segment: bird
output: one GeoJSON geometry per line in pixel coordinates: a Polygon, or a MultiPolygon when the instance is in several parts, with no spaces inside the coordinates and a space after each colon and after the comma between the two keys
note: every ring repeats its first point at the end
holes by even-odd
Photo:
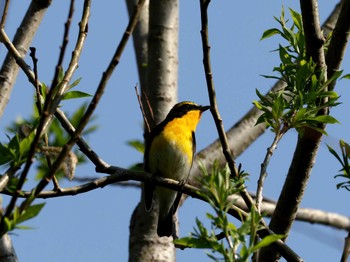
{"type": "MultiPolygon", "coordinates": [[[[192,102],[184,101],[174,105],[164,120],[153,128],[146,139],[144,159],[144,170],[153,175],[176,180],[183,184],[187,182],[193,162],[196,146],[195,131],[201,117],[202,113],[210,108],[210,106],[202,106],[192,102]]],[[[177,209],[182,192],[178,192],[162,187],[156,186],[151,182],[144,182],[145,210],[149,212],[153,208],[154,197],[158,203],[159,213],[157,228],[157,233],[159,237],[170,237],[173,233],[173,215],[177,209]]]]}

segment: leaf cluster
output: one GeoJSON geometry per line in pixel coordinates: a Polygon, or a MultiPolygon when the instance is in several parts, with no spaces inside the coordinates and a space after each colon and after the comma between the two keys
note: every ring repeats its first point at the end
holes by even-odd
{"type": "MultiPolygon", "coordinates": [[[[67,89],[64,93],[62,99],[63,100],[67,100],[80,98],[91,97],[91,95],[85,92],[84,92],[77,90],[71,90],[80,84],[81,78],[78,78],[68,85],[67,89]]],[[[57,95],[57,90],[61,89],[59,87],[63,84],[64,78],[64,71],[62,67],[59,70],[58,78],[58,82],[57,86],[52,89],[55,91],[52,96],[54,97],[57,95]]],[[[40,93],[42,96],[41,103],[42,101],[42,106],[47,97],[46,96],[48,92],[48,88],[46,84],[45,83],[41,83],[40,88],[40,93]]]]}
{"type": "Polygon", "coordinates": [[[331,147],[332,146],[327,145],[328,149],[332,155],[336,158],[341,165],[343,167],[338,171],[342,173],[337,174],[334,178],[338,178],[338,177],[346,179],[346,181],[338,183],[337,185],[337,189],[342,188],[346,189],[346,190],[350,191],[350,167],[349,163],[350,155],[350,145],[343,140],[339,140],[339,145],[341,152],[341,157],[336,151],[336,150],[331,147]]]}
{"type": "MultiPolygon", "coordinates": [[[[18,119],[11,124],[7,129],[8,133],[6,142],[0,142],[0,166],[8,167],[7,171],[0,175],[0,191],[5,190],[9,193],[18,194],[16,192],[20,174],[18,171],[27,160],[29,152],[33,144],[41,116],[40,112],[47,98],[47,86],[43,83],[40,84],[40,96],[36,98],[40,100],[40,105],[35,104],[32,116],[27,119],[18,119]]],[[[36,146],[36,151],[34,156],[36,161],[36,179],[42,179],[49,172],[51,164],[55,161],[62,148],[68,141],[70,137],[63,129],[57,119],[54,119],[47,130],[41,137],[39,142],[36,146]]],[[[31,205],[31,204],[26,207],[19,207],[15,206],[11,214],[4,216],[1,213],[1,234],[17,228],[24,228],[23,226],[19,227],[18,224],[35,217],[40,211],[45,204],[39,204],[31,205]]],[[[85,162],[85,157],[77,148],[68,155],[68,156],[55,176],[59,178],[65,175],[72,178],[66,174],[74,172],[76,165],[85,162]]],[[[63,99],[83,98],[91,95],[78,91],[72,91],[71,89],[79,84],[80,78],[69,85],[63,99]]],[[[70,123],[74,126],[78,126],[86,110],[87,104],[82,104],[69,118],[70,123]]],[[[83,131],[84,136],[95,131],[98,127],[95,125],[91,125],[83,131]]],[[[59,85],[63,80],[63,71],[61,72],[59,85]]]]}
{"type": "Polygon", "coordinates": [[[252,254],[261,248],[270,244],[278,239],[282,238],[282,236],[275,235],[267,237],[256,243],[255,240],[260,226],[259,222],[261,218],[259,214],[253,210],[246,216],[241,218],[242,224],[238,227],[229,220],[228,212],[234,203],[230,196],[239,192],[242,188],[246,174],[241,172],[241,179],[232,179],[230,176],[230,171],[227,166],[221,169],[216,161],[210,173],[202,166],[203,177],[200,182],[202,186],[202,190],[198,192],[210,205],[215,213],[207,213],[207,217],[211,223],[210,229],[207,229],[201,221],[197,217],[196,222],[196,227],[190,236],[175,240],[175,243],[181,246],[196,248],[207,249],[212,250],[206,254],[214,261],[220,260],[229,261],[248,261],[252,254]],[[222,257],[217,257],[218,253],[222,257]]]}
{"type": "Polygon", "coordinates": [[[273,28],[264,32],[261,39],[265,39],[274,35],[280,35],[288,44],[284,46],[280,44],[277,50],[281,61],[280,65],[274,68],[273,71],[278,73],[278,76],[263,75],[265,77],[284,81],[285,87],[279,91],[267,93],[267,96],[262,95],[257,89],[256,93],[261,101],[254,101],[255,106],[263,112],[256,123],[266,123],[276,134],[283,133],[294,127],[301,134],[306,127],[325,134],[325,132],[322,127],[325,124],[331,124],[339,122],[334,117],[320,114],[320,111],[338,105],[338,96],[336,92],[328,90],[328,85],[340,78],[342,71],[336,72],[331,78],[326,81],[326,70],[317,66],[310,57],[307,56],[305,46],[305,38],[302,23],[302,18],[300,14],[289,8],[292,20],[292,24],[289,28],[282,9],[281,18],[275,18],[282,29],[273,28]]]}
{"type": "Polygon", "coordinates": [[[6,143],[0,143],[0,165],[9,164],[13,167],[18,167],[23,164],[26,160],[26,158],[32,142],[34,138],[34,132],[30,132],[26,137],[23,137],[19,134],[21,133],[17,133],[12,137],[7,136],[9,141],[6,143]]]}
{"type": "Polygon", "coordinates": [[[45,203],[41,203],[39,204],[35,204],[28,207],[25,211],[21,212],[19,208],[15,206],[11,219],[4,217],[4,224],[5,226],[4,231],[6,232],[11,231],[15,229],[31,229],[30,227],[26,226],[20,226],[19,224],[23,223],[24,222],[37,216],[45,205],[45,203]]]}

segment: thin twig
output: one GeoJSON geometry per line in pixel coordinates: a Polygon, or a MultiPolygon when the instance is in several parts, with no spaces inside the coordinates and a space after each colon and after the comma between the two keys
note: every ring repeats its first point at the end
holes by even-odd
{"type": "MultiPolygon", "coordinates": [[[[75,178],[73,180],[84,183],[73,187],[63,188],[59,191],[53,190],[43,191],[38,194],[37,198],[53,198],[67,196],[72,196],[86,193],[87,192],[110,185],[123,186],[128,186],[140,188],[139,184],[135,181],[141,182],[148,181],[149,178],[153,182],[151,175],[146,173],[133,171],[108,165],[109,167],[105,168],[103,172],[110,175],[99,178],[75,178]],[[128,181],[131,183],[124,183],[128,181]]],[[[306,208],[300,208],[295,218],[299,221],[322,225],[341,230],[349,231],[350,227],[350,219],[346,216],[341,215],[336,213],[328,212],[321,210],[306,208]]],[[[177,191],[182,188],[177,181],[170,179],[160,179],[154,183],[177,191]]],[[[243,199],[237,195],[232,195],[229,200],[230,202],[234,202],[234,206],[238,207],[237,211],[241,211],[248,212],[249,211],[244,203],[243,199]]],[[[262,205],[262,210],[267,216],[271,216],[275,210],[276,203],[271,200],[264,201],[262,205]]],[[[195,192],[196,187],[186,184],[184,187],[184,192],[192,197],[196,197],[195,192]]],[[[31,192],[29,191],[20,191],[20,198],[25,198],[29,196],[31,192]]],[[[5,189],[1,192],[8,195],[13,195],[13,192],[10,192],[5,189]]],[[[8,170],[6,173],[14,173],[15,171],[8,170]]]]}
{"type": "Polygon", "coordinates": [[[131,17],[121,40],[118,45],[114,55],[108,66],[106,70],[103,74],[97,89],[92,100],[89,105],[85,113],[81,119],[79,126],[77,128],[76,132],[80,133],[84,127],[85,127],[97,106],[101,98],[107,84],[115,68],[119,63],[121,56],[130,37],[138,21],[139,16],[141,12],[143,4],[144,4],[145,0],[139,0],[131,17]]]}
{"type": "MultiPolygon", "coordinates": [[[[217,105],[214,85],[211,67],[210,58],[210,49],[208,31],[208,7],[211,0],[200,0],[201,18],[201,30],[203,53],[203,62],[209,96],[212,114],[217,128],[224,155],[230,169],[234,177],[239,178],[239,173],[232,156],[230,150],[228,146],[226,134],[223,125],[222,120],[219,114],[217,105]]],[[[240,193],[246,204],[250,208],[256,208],[251,197],[244,187],[240,193]]],[[[291,261],[303,261],[296,253],[291,250],[284,250],[280,253],[285,257],[287,256],[291,261]]],[[[259,237],[264,237],[273,232],[268,229],[267,225],[262,218],[259,223],[265,228],[258,231],[263,233],[262,236],[259,232],[259,237]]]]}
{"type": "Polygon", "coordinates": [[[9,6],[10,0],[6,0],[5,3],[3,13],[0,24],[0,28],[4,28],[5,26],[5,24],[7,16],[9,6]]]}
{"type": "Polygon", "coordinates": [[[228,146],[226,135],[224,129],[222,120],[218,110],[218,105],[217,105],[215,89],[213,79],[211,67],[210,54],[210,49],[208,31],[208,20],[207,11],[210,1],[211,0],[200,0],[201,12],[201,17],[202,25],[201,29],[203,52],[203,62],[208,91],[210,102],[211,110],[217,129],[222,146],[223,153],[229,166],[232,173],[235,177],[239,176],[237,168],[231,154],[230,148],[228,146]]]}
{"type": "MultiPolygon", "coordinates": [[[[36,56],[36,50],[34,47],[30,47],[30,56],[32,59],[33,63],[33,67],[35,79],[36,100],[36,104],[39,115],[42,115],[43,108],[42,107],[42,101],[44,101],[44,100],[39,81],[38,70],[38,65],[37,67],[38,60],[36,56]]],[[[57,180],[56,177],[53,177],[54,188],[58,190],[59,190],[59,185],[57,180]]],[[[50,156],[46,155],[46,159],[49,170],[50,169],[52,164],[51,161],[50,156]]],[[[47,134],[45,131],[43,139],[46,146],[48,146],[48,139],[47,134]]]]}
{"type": "Polygon", "coordinates": [[[17,64],[20,66],[23,71],[27,76],[30,83],[31,82],[35,87],[35,78],[34,74],[29,65],[26,64],[26,63],[19,52],[13,44],[7,35],[4,29],[5,28],[0,28],[0,38],[7,49],[12,55],[15,59],[17,64]]]}
{"type": "MultiPolygon", "coordinates": [[[[237,178],[239,177],[239,173],[227,143],[227,139],[225,131],[222,120],[219,113],[216,98],[214,85],[211,67],[210,56],[209,34],[208,31],[208,7],[211,0],[200,0],[201,18],[201,30],[203,53],[203,62],[206,79],[212,114],[216,125],[222,147],[223,153],[233,176],[237,178]]],[[[252,199],[249,195],[245,188],[241,192],[242,197],[246,202],[246,203],[249,208],[254,205],[252,199]]]]}
{"type": "Polygon", "coordinates": [[[75,127],[72,125],[62,110],[58,108],[56,111],[55,115],[58,120],[62,126],[71,137],[77,137],[76,140],[76,144],[78,145],[80,151],[86,155],[95,166],[97,171],[102,172],[110,167],[107,163],[102,160],[89,146],[86,142],[83,137],[78,137],[77,136],[75,127]]]}
{"type": "Polygon", "coordinates": [[[274,151],[276,150],[278,142],[280,141],[283,136],[283,133],[276,133],[276,134],[273,141],[271,145],[268,149],[262,164],[261,163],[261,168],[259,178],[257,183],[256,200],[256,207],[259,213],[261,213],[260,207],[263,199],[263,188],[264,182],[267,176],[267,167],[272,156],[274,151]]]}
{"type": "Polygon", "coordinates": [[[344,262],[348,261],[348,259],[350,251],[350,231],[346,238],[345,236],[344,242],[344,246],[341,259],[341,260],[339,261],[344,262]]]}
{"type": "MultiPolygon", "coordinates": [[[[203,62],[207,85],[211,108],[211,110],[216,126],[224,155],[233,176],[233,177],[237,178],[239,177],[239,173],[231,153],[230,149],[228,145],[226,134],[223,124],[222,120],[219,113],[216,99],[215,90],[211,68],[210,55],[209,35],[208,30],[208,7],[211,0],[200,0],[201,18],[201,30],[203,53],[203,62]]],[[[245,188],[240,192],[242,196],[246,203],[249,208],[254,205],[252,198],[249,195],[245,188]]]]}
{"type": "MultiPolygon", "coordinates": [[[[40,24],[43,19],[46,12],[52,1],[53,0],[42,0],[38,1],[30,1],[30,4],[13,38],[13,45],[19,48],[19,53],[24,57],[27,52],[31,42],[37,31],[40,24]]],[[[11,52],[7,52],[6,56],[2,64],[0,72],[0,119],[3,114],[8,104],[9,98],[16,80],[18,73],[20,69],[16,64],[17,64],[16,60],[11,52]]]]}
{"type": "Polygon", "coordinates": [[[77,143],[80,148],[95,165],[97,170],[102,171],[110,167],[92,151],[85,142],[80,136],[82,131],[88,122],[100,100],[108,81],[119,61],[127,42],[129,39],[136,25],[143,6],[145,0],[140,0],[136,6],[133,14],[131,17],[124,34],[120,42],[112,59],[102,77],[94,96],[81,120],[78,127],[75,129],[69,122],[65,117],[62,111],[56,109],[56,116],[66,130],[71,136],[71,138],[67,145],[71,143],[77,143]]]}
{"type": "Polygon", "coordinates": [[[62,66],[68,43],[69,39],[69,33],[73,16],[74,10],[74,4],[75,0],[71,0],[70,3],[69,11],[68,15],[67,20],[64,27],[65,28],[64,32],[63,37],[61,48],[57,64],[55,70],[55,72],[51,86],[53,88],[57,85],[59,80],[59,74],[61,69],[62,71],[62,66]]]}
{"type": "Polygon", "coordinates": [[[19,167],[15,166],[11,166],[4,172],[0,178],[0,192],[2,192],[6,187],[8,183],[15,173],[18,171],[19,167]]]}
{"type": "MultiPolygon", "coordinates": [[[[185,184],[180,185],[176,180],[164,178],[143,172],[138,172],[112,166],[111,166],[103,171],[111,175],[102,177],[85,184],[78,186],[65,189],[64,188],[59,191],[42,191],[35,197],[40,198],[48,198],[81,194],[98,188],[102,188],[107,185],[118,182],[131,180],[143,182],[147,181],[176,191],[182,190],[186,194],[194,198],[205,201],[198,192],[201,189],[185,184]]],[[[297,257],[286,244],[281,241],[276,243],[276,246],[282,254],[290,254],[290,252],[295,255],[285,255],[289,260],[287,261],[302,261],[294,258],[297,257]]],[[[238,219],[243,221],[248,216],[246,212],[236,206],[232,206],[228,213],[238,219]]],[[[20,197],[29,197],[33,192],[21,192],[20,197]]],[[[273,233],[263,228],[262,234],[265,236],[273,233]]],[[[2,193],[9,194],[6,191],[2,193]]]]}
{"type": "MultiPolygon", "coordinates": [[[[59,102],[62,100],[63,94],[66,90],[69,83],[78,65],[78,63],[86,37],[87,33],[87,26],[90,15],[91,0],[85,0],[84,3],[83,12],[79,27],[80,28],[77,40],[69,66],[65,73],[64,79],[62,80],[62,84],[57,89],[57,95],[53,98],[53,102],[48,109],[48,114],[51,115],[57,110],[59,102]]],[[[74,142],[72,137],[69,142],[63,146],[62,150],[53,164],[51,168],[42,180],[38,184],[32,191],[34,197],[42,191],[53,177],[60,167],[62,162],[64,161],[67,155],[70,151],[74,142]]],[[[20,211],[24,210],[32,203],[35,198],[28,198],[20,205],[20,211]]],[[[57,87],[52,87],[49,94],[53,91],[52,90],[57,87]]],[[[47,105],[46,101],[49,99],[47,98],[45,102],[45,106],[47,105]]],[[[46,111],[46,107],[44,107],[44,112],[46,111]]]]}
{"type": "Polygon", "coordinates": [[[37,67],[38,60],[36,57],[36,48],[32,47],[30,47],[30,57],[32,58],[33,64],[33,68],[35,80],[36,99],[36,104],[39,115],[43,114],[42,113],[42,109],[41,98],[42,96],[39,84],[38,70],[37,67]]]}
{"type": "MultiPolygon", "coordinates": [[[[62,95],[71,78],[73,73],[77,67],[77,62],[81,52],[84,41],[86,37],[86,30],[81,30],[79,34],[76,47],[72,57],[71,62],[65,75],[64,83],[60,87],[55,98],[51,103],[50,95],[54,91],[51,89],[45,101],[43,113],[41,118],[33,141],[31,145],[26,163],[18,183],[16,192],[20,191],[24,183],[30,167],[39,141],[42,133],[47,128],[51,118],[51,116],[57,108],[59,102],[62,98],[62,95]]],[[[3,29],[1,29],[1,36],[5,38],[5,45],[9,51],[14,53],[16,61],[27,75],[30,82],[35,85],[35,76],[28,65],[27,65],[9,39],[3,29]]],[[[47,184],[58,169],[60,165],[57,160],[64,161],[64,156],[56,160],[51,170],[50,168],[50,173],[46,178],[39,182],[38,186],[36,187],[35,192],[41,191],[47,184]]],[[[90,11],[90,1],[85,1],[81,26],[82,27],[86,26],[90,11]]],[[[6,210],[5,216],[9,217],[14,207],[18,197],[16,193],[12,198],[6,210]]],[[[33,198],[28,199],[22,203],[20,210],[23,211],[35,199],[33,198]]]]}
{"type": "Polygon", "coordinates": [[[143,116],[144,122],[146,126],[146,128],[149,134],[150,130],[150,127],[147,119],[146,116],[144,109],[142,104],[141,97],[138,92],[138,88],[136,84],[135,89],[135,90],[138,101],[140,108],[141,111],[143,116]]]}
{"type": "MultiPolygon", "coordinates": [[[[65,158],[87,124],[101,97],[108,80],[117,64],[132,31],[136,25],[138,16],[141,10],[142,5],[145,0],[141,0],[135,9],[135,13],[129,23],[125,33],[112,60],[103,76],[95,94],[79,124],[74,134],[69,141],[65,145],[54,163],[49,173],[45,179],[41,180],[34,190],[34,196],[38,195],[48,183],[60,166],[61,163],[65,158]]],[[[89,15],[90,5],[90,1],[84,1],[84,10],[82,19],[80,23],[80,32],[70,65],[66,71],[62,86],[69,83],[70,78],[76,68],[78,59],[87,33],[87,22],[89,15]]],[[[21,204],[21,211],[32,202],[32,200],[28,199],[21,204]]],[[[66,87],[61,87],[60,91],[64,92],[66,87]]],[[[57,108],[55,108],[56,112],[57,108]]]]}

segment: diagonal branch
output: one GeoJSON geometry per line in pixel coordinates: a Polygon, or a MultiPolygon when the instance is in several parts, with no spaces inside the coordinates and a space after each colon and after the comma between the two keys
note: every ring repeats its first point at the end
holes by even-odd
{"type": "Polygon", "coordinates": [[[63,38],[62,43],[60,50],[58,61],[56,66],[52,84],[51,83],[51,87],[55,87],[58,83],[59,77],[59,73],[62,68],[62,66],[67,47],[68,43],[68,38],[74,11],[74,6],[75,0],[71,0],[67,19],[65,23],[64,30],[63,38]]]}
{"type": "Polygon", "coordinates": [[[87,124],[98,104],[101,98],[107,84],[116,67],[119,63],[121,56],[130,37],[138,21],[138,18],[141,12],[143,4],[144,4],[145,0],[140,0],[136,6],[133,14],[130,19],[126,29],[121,40],[118,45],[114,55],[108,66],[106,70],[103,74],[97,89],[93,98],[88,107],[77,128],[77,133],[81,133],[84,128],[87,124]]]}
{"type": "MultiPolygon", "coordinates": [[[[285,239],[287,238],[292,224],[295,219],[301,201],[313,167],[315,162],[318,149],[322,138],[322,134],[306,128],[304,135],[299,135],[297,144],[284,186],[278,200],[274,214],[271,219],[270,228],[276,233],[285,235],[285,239]]],[[[324,37],[320,25],[318,13],[317,0],[311,0],[305,1],[301,0],[300,4],[302,12],[303,24],[305,33],[306,51],[316,64],[321,71],[327,68],[324,51],[324,37]]],[[[263,262],[266,259],[276,260],[280,256],[273,248],[268,247],[262,250],[260,258],[263,262]]],[[[327,108],[318,114],[329,114],[327,108]]],[[[322,82],[327,80],[326,73],[322,82]]],[[[340,59],[339,64],[342,63],[340,59]]],[[[326,128],[324,126],[319,128],[326,128]]]]}
{"type": "MultiPolygon", "coordinates": [[[[340,69],[340,68],[345,52],[350,35],[350,0],[343,0],[341,3],[341,10],[337,22],[333,31],[332,36],[327,52],[326,57],[326,61],[328,69],[328,78],[330,78],[333,74],[335,72],[340,69]]],[[[334,87],[334,83],[330,88],[331,91],[334,87]]]]}
{"type": "MultiPolygon", "coordinates": [[[[226,160],[231,171],[232,176],[238,178],[239,176],[238,170],[231,152],[231,150],[228,145],[227,138],[221,117],[219,113],[217,104],[214,84],[212,71],[211,67],[210,54],[209,35],[208,30],[208,8],[211,0],[200,0],[201,18],[201,34],[203,53],[203,61],[204,69],[206,80],[212,115],[215,122],[221,144],[222,152],[226,160]]],[[[244,189],[240,192],[248,207],[250,207],[253,205],[253,201],[247,191],[244,189]]]]}
{"type": "MultiPolygon", "coordinates": [[[[77,66],[78,62],[86,36],[86,27],[90,12],[90,1],[86,0],[84,3],[83,13],[80,25],[81,29],[78,36],[76,45],[69,65],[62,83],[58,88],[56,96],[51,100],[49,98],[53,91],[51,89],[45,102],[42,116],[40,120],[34,140],[28,153],[28,157],[24,168],[21,174],[17,187],[17,191],[20,191],[24,183],[35,153],[36,147],[40,139],[41,135],[47,127],[52,118],[52,115],[56,109],[69,82],[77,66]]],[[[65,154],[67,154],[67,150],[62,150],[60,155],[53,165],[49,173],[37,186],[34,190],[34,195],[42,190],[47,184],[60,166],[61,162],[58,161],[64,161],[65,154]]],[[[14,50],[8,49],[13,52],[16,60],[28,77],[29,81],[35,85],[35,76],[33,73],[25,63],[18,52],[8,39],[7,42],[14,50]]],[[[6,210],[5,216],[9,217],[16,203],[19,194],[15,194],[12,198],[6,210]]],[[[20,210],[22,211],[31,204],[34,198],[27,198],[22,204],[20,210]]],[[[1,35],[6,38],[5,30],[1,30],[1,35]]]]}
{"type": "MultiPolygon", "coordinates": [[[[15,35],[13,40],[13,44],[19,52],[20,57],[24,57],[35,34],[47,10],[51,3],[51,0],[42,0],[38,1],[32,1],[15,35]]],[[[0,119],[3,114],[7,104],[18,73],[19,72],[19,68],[16,64],[17,61],[15,60],[11,51],[9,51],[4,61],[0,71],[0,119]]]]}
{"type": "MultiPolygon", "coordinates": [[[[223,123],[218,110],[213,79],[211,67],[210,56],[210,50],[208,28],[208,7],[211,0],[200,0],[201,20],[201,35],[202,37],[203,59],[204,68],[206,79],[212,114],[216,125],[220,140],[223,153],[230,169],[231,173],[233,177],[239,178],[240,175],[236,166],[232,155],[228,146],[226,134],[224,130],[223,123]]],[[[294,251],[289,248],[284,249],[280,249],[280,246],[283,242],[280,239],[272,244],[280,250],[283,257],[288,258],[289,261],[303,261],[294,251]]],[[[253,208],[257,211],[255,206],[251,197],[244,187],[240,192],[240,193],[246,204],[249,208],[253,208]]],[[[258,232],[259,237],[262,238],[272,234],[274,234],[266,225],[263,219],[259,222],[263,227],[258,232]]]]}
{"type": "MultiPolygon", "coordinates": [[[[245,115],[226,132],[229,145],[229,148],[234,149],[232,152],[233,157],[236,158],[242,153],[261,135],[265,132],[266,128],[264,124],[255,125],[262,112],[255,107],[252,107],[245,115]]],[[[198,163],[201,162],[209,171],[214,160],[219,161],[220,165],[225,165],[225,158],[222,153],[221,143],[219,139],[218,139],[197,154],[196,160],[193,165],[191,172],[191,178],[190,183],[194,185],[197,183],[196,177],[201,175],[198,163]]],[[[322,29],[326,37],[333,30],[338,18],[340,11],[340,4],[339,2],[324,23],[322,29]]],[[[268,92],[275,92],[285,87],[285,84],[281,81],[277,81],[273,87],[268,92]]]]}

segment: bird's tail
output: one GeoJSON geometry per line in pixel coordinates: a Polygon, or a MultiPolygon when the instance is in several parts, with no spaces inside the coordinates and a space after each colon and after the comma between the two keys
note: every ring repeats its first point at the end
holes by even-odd
{"type": "Polygon", "coordinates": [[[159,217],[157,229],[157,233],[159,237],[161,237],[165,236],[169,237],[172,235],[173,229],[173,213],[172,209],[171,209],[166,217],[163,218],[159,217]]]}

